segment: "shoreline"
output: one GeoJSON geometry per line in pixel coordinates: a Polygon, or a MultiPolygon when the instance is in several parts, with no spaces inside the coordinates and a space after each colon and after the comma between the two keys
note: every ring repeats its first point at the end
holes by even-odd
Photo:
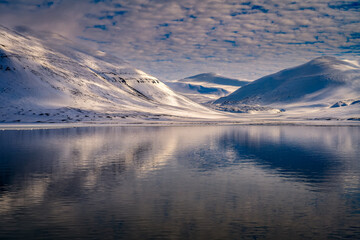
{"type": "Polygon", "coordinates": [[[291,120],[257,119],[250,119],[242,121],[154,121],[132,122],[88,122],[66,123],[0,123],[0,131],[15,130],[29,130],[52,129],[76,128],[85,127],[192,127],[215,126],[303,126],[326,127],[360,127],[360,121],[347,121],[325,120],[291,120]]]}

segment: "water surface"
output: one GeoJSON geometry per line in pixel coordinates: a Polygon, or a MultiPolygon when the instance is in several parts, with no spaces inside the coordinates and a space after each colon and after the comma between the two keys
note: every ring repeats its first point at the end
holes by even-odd
{"type": "Polygon", "coordinates": [[[360,239],[360,127],[304,127],[282,126],[206,126],[200,127],[101,127],[22,131],[0,131],[0,239],[310,239],[360,239]]]}

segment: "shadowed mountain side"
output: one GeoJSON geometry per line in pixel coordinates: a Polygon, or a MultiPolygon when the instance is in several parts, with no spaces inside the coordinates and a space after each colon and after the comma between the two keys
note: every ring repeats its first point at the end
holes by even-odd
{"type": "Polygon", "coordinates": [[[229,92],[223,88],[207,87],[200,85],[193,84],[189,83],[175,82],[167,82],[166,85],[167,85],[173,89],[178,92],[185,93],[192,93],[207,94],[211,94],[220,96],[224,96],[228,94],[229,94],[229,92]]]}

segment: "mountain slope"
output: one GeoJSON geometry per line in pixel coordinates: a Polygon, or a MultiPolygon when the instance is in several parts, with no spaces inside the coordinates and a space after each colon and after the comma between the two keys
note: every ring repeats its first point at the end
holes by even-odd
{"type": "Polygon", "coordinates": [[[0,99],[2,103],[0,107],[0,122],[6,122],[19,121],[23,122],[44,121],[73,121],[96,120],[103,118],[117,118],[121,119],[137,115],[145,116],[154,114],[159,115],[172,115],[184,117],[215,117],[219,114],[191,101],[185,97],[177,94],[156,78],[132,67],[124,61],[118,58],[74,44],[57,34],[27,32],[25,35],[0,26],[0,99]]]}
{"type": "Polygon", "coordinates": [[[254,104],[268,105],[280,107],[290,105],[314,106],[316,105],[329,107],[339,100],[353,98],[357,99],[360,95],[360,68],[359,63],[339,60],[333,57],[326,56],[317,58],[305,64],[292,68],[284,70],[274,74],[263,77],[239,89],[228,96],[216,100],[214,104],[245,104],[256,105],[254,104]]]}
{"type": "Polygon", "coordinates": [[[189,77],[175,81],[164,83],[175,91],[180,93],[191,99],[196,102],[203,103],[215,100],[219,98],[227,95],[236,90],[240,87],[245,85],[249,83],[248,81],[243,81],[235,79],[224,77],[214,73],[204,73],[189,77]]]}

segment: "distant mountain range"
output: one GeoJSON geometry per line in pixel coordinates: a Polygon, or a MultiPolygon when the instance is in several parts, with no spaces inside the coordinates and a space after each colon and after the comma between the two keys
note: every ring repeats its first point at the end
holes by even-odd
{"type": "Polygon", "coordinates": [[[120,58],[80,46],[59,35],[51,33],[25,32],[20,33],[0,26],[0,122],[59,122],[90,121],[119,119],[119,120],[136,118],[145,119],[156,119],[160,116],[206,117],[219,114],[176,93],[156,78],[134,68],[120,58]]]}
{"type": "Polygon", "coordinates": [[[204,103],[209,101],[213,101],[219,98],[227,95],[236,90],[240,87],[245,85],[249,83],[249,81],[235,79],[222,76],[215,73],[204,73],[192,76],[182,79],[176,81],[164,82],[175,91],[176,91],[199,103],[204,103]]]}

